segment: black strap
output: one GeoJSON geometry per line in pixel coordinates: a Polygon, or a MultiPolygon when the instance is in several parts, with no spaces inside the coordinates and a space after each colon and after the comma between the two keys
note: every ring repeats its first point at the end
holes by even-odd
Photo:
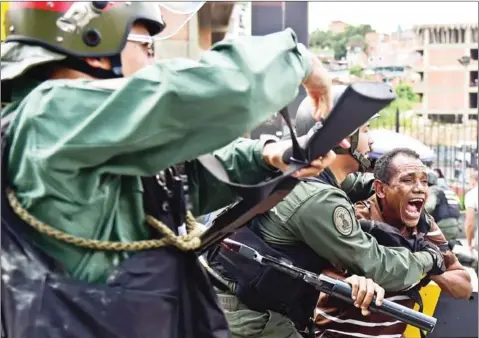
{"type": "MultiPolygon", "coordinates": [[[[411,289],[407,291],[406,292],[407,296],[409,297],[419,305],[419,309],[418,309],[420,313],[423,313],[424,308],[422,298],[419,292],[420,289],[424,286],[428,284],[430,280],[428,278],[424,278],[424,279],[420,281],[420,283],[411,289]]],[[[421,338],[425,338],[427,334],[423,331],[424,330],[418,329],[420,333],[421,338]]]]}
{"type": "Polygon", "coordinates": [[[297,170],[306,167],[308,163],[305,152],[301,147],[295,134],[287,108],[283,108],[280,113],[288,126],[292,143],[292,150],[293,158],[287,171],[276,177],[255,185],[245,185],[232,182],[229,178],[221,163],[211,154],[203,155],[198,158],[199,162],[217,179],[221,182],[230,186],[241,199],[239,202],[227,208],[222,212],[213,220],[212,225],[201,235],[202,246],[199,251],[200,254],[206,251],[214,245],[228,236],[244,225],[254,217],[271,209],[278,203],[295,187],[299,181],[290,175],[297,170]]]}
{"type": "Polygon", "coordinates": [[[68,56],[68,57],[61,61],[58,62],[66,67],[67,67],[89,75],[95,78],[102,79],[109,79],[122,77],[122,75],[118,75],[115,70],[108,70],[91,66],[81,59],[73,57],[68,56]]]}
{"type": "MultiPolygon", "coordinates": [[[[390,86],[380,83],[365,82],[349,86],[317,132],[301,137],[299,142],[293,129],[287,108],[283,108],[280,112],[289,129],[292,142],[291,154],[287,151],[283,159],[290,164],[287,171],[271,179],[255,185],[244,185],[231,182],[221,163],[213,156],[209,154],[201,156],[197,159],[208,171],[220,181],[228,185],[241,198],[239,202],[225,209],[213,222],[211,226],[201,235],[202,245],[198,252],[202,253],[244,225],[255,216],[271,209],[278,203],[295,187],[299,181],[290,175],[298,170],[307,166],[309,162],[325,154],[341,140],[355,130],[366,121],[395,98],[390,86]],[[355,109],[355,114],[348,114],[355,109]],[[300,143],[305,145],[301,148],[300,143]]],[[[66,64],[79,70],[88,73],[92,71],[91,67],[82,61],[68,58],[66,64]]],[[[94,68],[96,78],[111,78],[111,72],[94,68]]]]}
{"type": "Polygon", "coordinates": [[[315,132],[302,136],[297,139],[286,107],[280,111],[289,129],[292,143],[292,149],[285,152],[283,162],[290,164],[288,171],[277,177],[256,185],[246,185],[236,184],[230,181],[227,174],[217,159],[210,155],[201,156],[199,160],[206,169],[221,182],[230,186],[242,199],[219,214],[210,227],[201,235],[202,246],[198,252],[202,253],[244,225],[254,217],[269,210],[282,200],[296,185],[299,181],[290,175],[298,169],[306,167],[313,160],[325,154],[332,149],[344,138],[348,136],[393,100],[395,95],[391,87],[383,83],[364,82],[354,84],[348,87],[325,119],[319,128],[315,126],[315,132]]]}

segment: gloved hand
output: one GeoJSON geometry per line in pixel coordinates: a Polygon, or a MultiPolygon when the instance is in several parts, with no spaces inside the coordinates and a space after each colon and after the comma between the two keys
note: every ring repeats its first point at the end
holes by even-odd
{"type": "Polygon", "coordinates": [[[422,246],[421,251],[425,251],[432,255],[433,261],[433,265],[432,269],[428,272],[428,275],[439,275],[443,274],[446,270],[445,261],[444,263],[444,258],[439,248],[435,245],[427,241],[423,241],[423,245],[422,246]]]}

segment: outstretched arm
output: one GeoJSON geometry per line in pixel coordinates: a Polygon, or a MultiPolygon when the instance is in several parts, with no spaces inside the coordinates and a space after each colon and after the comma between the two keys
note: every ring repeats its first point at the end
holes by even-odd
{"type": "Polygon", "coordinates": [[[352,207],[348,202],[344,193],[332,189],[328,191],[323,191],[312,196],[295,212],[290,221],[295,225],[294,230],[299,237],[321,256],[337,266],[348,270],[348,273],[353,273],[370,278],[383,287],[387,291],[399,291],[407,288],[417,283],[425,273],[432,269],[433,259],[429,253],[425,252],[413,253],[405,248],[389,248],[378,244],[376,240],[362,231],[356,218],[352,207]]]}

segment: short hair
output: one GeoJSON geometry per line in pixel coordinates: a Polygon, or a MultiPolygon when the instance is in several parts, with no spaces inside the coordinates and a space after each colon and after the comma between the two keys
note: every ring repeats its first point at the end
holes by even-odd
{"type": "Polygon", "coordinates": [[[389,183],[391,178],[394,175],[391,171],[391,166],[394,159],[399,155],[404,155],[411,158],[420,160],[419,154],[413,150],[409,148],[396,148],[384,154],[376,161],[374,169],[374,177],[384,183],[389,183]]]}

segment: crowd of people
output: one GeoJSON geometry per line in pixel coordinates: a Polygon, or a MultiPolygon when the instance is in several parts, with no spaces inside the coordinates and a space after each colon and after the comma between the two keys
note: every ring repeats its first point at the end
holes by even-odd
{"type": "MultiPolygon", "coordinates": [[[[299,182],[277,205],[257,215],[229,238],[285,260],[302,269],[344,280],[351,285],[352,306],[331,298],[302,281],[237,255],[218,244],[206,254],[207,269],[225,283],[214,287],[194,251],[201,246],[194,217],[227,210],[238,198],[231,188],[215,179],[198,158],[209,152],[235,184],[259,184],[291,169],[283,158],[292,140],[254,140],[240,137],[293,101],[302,85],[308,94],[296,113],[296,134],[303,137],[328,115],[345,90],[345,86],[333,86],[324,65],[299,42],[291,29],[260,37],[248,37],[217,43],[197,61],[181,59],[154,61],[153,37],[166,27],[158,4],[146,2],[122,2],[114,3],[20,2],[11,5],[6,16],[7,35],[2,52],[2,147],[2,337],[182,337],[292,337],[401,336],[407,325],[370,311],[371,302],[380,307],[386,296],[412,309],[417,302],[420,289],[432,280],[451,297],[466,299],[472,294],[471,278],[452,251],[448,241],[457,238],[458,200],[448,192],[447,183],[430,172],[413,150],[401,147],[383,155],[371,169],[369,122],[360,126],[331,150],[292,174],[299,182]],[[177,165],[183,163],[188,186],[188,201],[177,165]]],[[[474,226],[477,209],[477,175],[475,188],[466,195],[466,236],[469,247],[474,249],[474,226]]]]}

